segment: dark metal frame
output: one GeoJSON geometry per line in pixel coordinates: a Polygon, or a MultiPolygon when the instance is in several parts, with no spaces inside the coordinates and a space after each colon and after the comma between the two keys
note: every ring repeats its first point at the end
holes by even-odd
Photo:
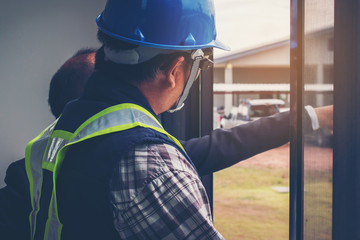
{"type": "Polygon", "coordinates": [[[335,0],[334,52],[334,141],[333,188],[333,240],[352,239],[360,239],[360,164],[360,74],[360,0],[335,0]]]}
{"type": "MultiPolygon", "coordinates": [[[[199,135],[202,136],[209,135],[213,129],[213,73],[213,69],[202,72],[201,79],[199,83],[200,85],[200,108],[201,106],[200,113],[200,130],[199,135]]],[[[208,174],[210,175],[203,176],[201,179],[206,189],[210,203],[212,213],[213,211],[213,174],[208,174]]]]}
{"type": "Polygon", "coordinates": [[[291,120],[290,141],[290,195],[289,218],[289,240],[303,240],[303,228],[304,210],[303,201],[304,197],[303,193],[304,185],[303,137],[302,136],[303,128],[302,124],[303,100],[303,87],[304,49],[303,45],[304,41],[304,0],[291,0],[291,23],[290,46],[290,116],[291,120]]]}
{"type": "MultiPolygon", "coordinates": [[[[360,239],[360,149],[360,67],[360,0],[335,0],[334,43],[334,133],[333,156],[333,206],[332,239],[336,240],[351,239],[360,239]]],[[[302,132],[303,82],[303,68],[304,12],[304,0],[291,0],[291,7],[291,125],[290,172],[290,230],[289,239],[294,240],[303,240],[303,196],[303,145],[302,132]]]]}

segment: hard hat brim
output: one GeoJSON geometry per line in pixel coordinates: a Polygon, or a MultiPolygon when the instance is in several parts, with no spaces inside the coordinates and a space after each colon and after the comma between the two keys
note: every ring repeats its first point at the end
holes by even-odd
{"type": "Polygon", "coordinates": [[[205,48],[218,48],[227,51],[231,51],[230,47],[220,41],[216,39],[206,44],[196,45],[171,45],[154,43],[140,40],[137,40],[124,37],[113,33],[107,30],[106,26],[104,26],[102,19],[100,14],[96,19],[97,27],[98,25],[99,30],[111,37],[117,39],[133,44],[137,45],[141,45],[150,47],[163,49],[184,50],[202,49],[205,48]]]}

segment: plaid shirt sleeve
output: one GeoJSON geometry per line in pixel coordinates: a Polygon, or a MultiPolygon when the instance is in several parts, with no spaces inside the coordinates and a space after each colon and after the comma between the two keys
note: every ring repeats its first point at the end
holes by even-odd
{"type": "Polygon", "coordinates": [[[204,188],[194,169],[181,153],[175,148],[166,144],[158,144],[154,145],[143,145],[137,147],[120,160],[116,167],[115,171],[111,184],[111,193],[115,227],[118,232],[121,239],[197,239],[224,239],[221,235],[214,227],[212,223],[208,199],[204,188]]]}

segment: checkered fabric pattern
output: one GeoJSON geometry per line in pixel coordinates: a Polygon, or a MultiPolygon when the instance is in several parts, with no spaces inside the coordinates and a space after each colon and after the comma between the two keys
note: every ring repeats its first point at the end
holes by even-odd
{"type": "Polygon", "coordinates": [[[157,144],[155,145],[142,145],[137,147],[131,151],[118,162],[111,183],[111,192],[114,217],[114,225],[122,239],[194,239],[198,240],[203,239],[224,239],[218,231],[213,227],[209,203],[205,190],[196,172],[192,166],[180,152],[172,146],[165,144],[157,144]]]}

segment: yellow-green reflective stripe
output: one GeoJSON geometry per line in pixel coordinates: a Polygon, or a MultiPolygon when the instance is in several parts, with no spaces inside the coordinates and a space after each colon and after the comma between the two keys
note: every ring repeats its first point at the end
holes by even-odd
{"type": "Polygon", "coordinates": [[[144,124],[140,122],[134,122],[130,124],[128,124],[120,125],[104,129],[93,133],[73,142],[70,141],[66,146],[72,145],[72,144],[92,138],[98,136],[111,133],[116,132],[127,130],[131,128],[137,127],[141,127],[148,128],[152,129],[166,135],[169,139],[173,140],[183,151],[185,151],[183,147],[179,141],[174,137],[168,133],[163,129],[144,124]]]}
{"type": "MultiPolygon", "coordinates": [[[[179,146],[183,149],[181,145],[178,140],[169,134],[164,130],[159,128],[155,128],[151,126],[148,126],[138,122],[135,122],[131,124],[121,125],[114,127],[109,128],[99,131],[73,142],[71,142],[71,141],[62,148],[59,151],[56,158],[53,178],[54,185],[54,189],[56,189],[56,181],[58,174],[64,158],[64,152],[67,148],[68,147],[72,145],[86,140],[94,137],[106,134],[111,133],[127,130],[136,127],[140,126],[146,128],[150,128],[154,130],[162,133],[175,140],[179,146]]],[[[55,198],[55,203],[57,203],[57,198],[55,198]]],[[[56,190],[55,192],[55,197],[56,195],[56,190]]]]}
{"type": "Polygon", "coordinates": [[[42,136],[43,132],[45,132],[46,128],[44,131],[35,138],[28,143],[25,150],[25,165],[28,178],[30,185],[30,190],[31,200],[32,208],[34,207],[33,204],[33,179],[31,170],[30,159],[31,151],[33,143],[42,136]]]}
{"type": "Polygon", "coordinates": [[[174,137],[167,132],[163,129],[158,128],[154,128],[150,126],[147,127],[150,128],[164,134],[170,139],[174,141],[186,154],[186,152],[185,150],[179,141],[174,137]]]}
{"type": "Polygon", "coordinates": [[[46,155],[43,159],[43,162],[50,162],[55,163],[56,159],[56,155],[59,149],[60,149],[69,142],[68,140],[61,138],[56,137],[54,138],[51,137],[49,141],[48,140],[48,145],[46,151],[46,155]]]}
{"type": "Polygon", "coordinates": [[[33,228],[32,216],[34,207],[34,203],[33,182],[32,171],[31,173],[30,157],[31,153],[32,145],[36,140],[40,138],[45,131],[46,129],[44,131],[35,138],[28,143],[25,150],[25,165],[27,176],[29,181],[30,197],[31,202],[32,210],[29,215],[30,231],[31,239],[34,237],[34,232],[35,232],[33,228]]]}
{"type": "MultiPolygon", "coordinates": [[[[49,128],[45,128],[40,134],[29,142],[26,147],[25,152],[25,166],[27,175],[29,180],[30,186],[31,201],[32,200],[33,200],[33,179],[31,169],[31,164],[30,160],[32,147],[34,142],[38,140],[48,129],[49,128]]],[[[30,202],[32,203],[32,208],[33,206],[33,201],[30,202]]]]}
{"type": "MultiPolygon", "coordinates": [[[[57,199],[56,186],[57,182],[56,181],[59,171],[64,159],[65,153],[66,155],[67,147],[69,145],[66,145],[60,149],[56,157],[55,165],[53,175],[53,192],[52,196],[54,199],[54,200],[51,204],[54,202],[55,206],[55,214],[60,226],[58,230],[58,234],[59,238],[57,239],[60,239],[62,228],[63,224],[62,226],[61,222],[59,218],[58,209],[57,199]]],[[[50,223],[47,222],[45,230],[47,234],[48,230],[49,232],[50,223]]],[[[52,214],[50,211],[52,212],[52,210],[53,209],[49,208],[49,215],[52,214]]]]}
{"type": "Polygon", "coordinates": [[[67,131],[61,130],[54,130],[51,136],[51,137],[56,138],[61,138],[67,140],[71,140],[71,138],[73,135],[73,133],[67,131]]]}
{"type": "MultiPolygon", "coordinates": [[[[33,175],[31,168],[31,164],[34,164],[34,161],[31,160],[32,151],[34,143],[38,143],[39,140],[44,141],[42,145],[44,146],[46,140],[46,145],[45,150],[42,155],[42,159],[38,159],[37,161],[41,161],[40,169],[37,170],[41,172],[41,169],[46,169],[52,172],[54,171],[55,164],[47,161],[52,159],[50,155],[55,153],[56,147],[50,145],[55,141],[62,138],[51,138],[50,142],[48,137],[53,135],[61,137],[68,139],[73,134],[65,131],[53,131],[53,127],[55,126],[56,122],[47,128],[40,134],[36,138],[29,142],[26,148],[25,153],[25,164],[30,186],[30,193],[32,210],[29,216],[29,218],[31,235],[33,238],[36,230],[36,217],[38,212],[40,208],[39,205],[39,201],[41,197],[42,174],[38,178],[37,184],[37,188],[39,192],[37,198],[37,204],[35,203],[34,186],[35,185],[33,175]],[[55,151],[54,153],[51,151],[55,151]]],[[[41,149],[41,142],[40,147],[41,149]]]]}
{"type": "Polygon", "coordinates": [[[30,193],[32,209],[29,215],[29,219],[31,236],[32,238],[34,236],[36,227],[36,216],[39,210],[39,201],[41,196],[42,176],[42,164],[41,166],[42,161],[49,137],[56,123],[56,121],[45,129],[34,139],[29,142],[26,147],[25,154],[25,165],[27,174],[29,181],[30,193]],[[35,198],[35,186],[37,195],[35,200],[35,198]],[[36,180],[35,182],[34,174],[36,174],[36,180]],[[34,156],[34,160],[32,160],[34,156]]]}
{"type": "MultiPolygon", "coordinates": [[[[123,125],[118,126],[102,130],[94,133],[76,141],[72,142],[71,141],[62,148],[59,151],[56,158],[54,172],[55,174],[53,175],[54,179],[54,187],[55,185],[58,173],[58,169],[61,167],[63,160],[64,152],[67,148],[68,147],[72,145],[86,140],[94,137],[106,134],[111,133],[127,130],[138,126],[146,128],[150,128],[166,135],[177,144],[180,148],[184,150],[180,142],[174,137],[168,133],[164,130],[159,128],[155,128],[138,122],[134,122],[133,124],[129,124],[123,125]]],[[[56,203],[56,199],[55,197],[55,201],[56,203]]]]}
{"type": "Polygon", "coordinates": [[[52,240],[57,239],[61,239],[61,233],[63,225],[61,223],[58,217],[57,210],[57,205],[55,199],[55,191],[53,191],[53,192],[50,203],[48,215],[48,218],[46,222],[45,228],[44,239],[46,240],[50,238],[52,240]],[[54,214],[55,216],[57,218],[54,218],[54,214]],[[49,229],[52,228],[51,230],[49,229]],[[55,227],[54,225],[55,223],[55,227]]]}
{"type": "Polygon", "coordinates": [[[79,127],[73,134],[73,138],[74,137],[84,128],[90,123],[99,118],[109,113],[111,113],[119,110],[130,109],[135,109],[140,111],[144,113],[153,119],[157,124],[161,126],[161,125],[157,119],[148,111],[144,108],[139,106],[139,105],[127,103],[123,103],[125,104],[119,104],[105,109],[96,114],[87,120],[82,124],[79,127]]]}
{"type": "Polygon", "coordinates": [[[113,127],[129,124],[133,124],[134,122],[138,122],[160,128],[163,127],[150,116],[139,110],[132,108],[126,108],[115,111],[109,112],[104,115],[100,116],[87,124],[82,126],[80,131],[76,130],[77,134],[73,137],[71,141],[73,142],[99,131],[113,127]]]}
{"type": "MultiPolygon", "coordinates": [[[[55,172],[54,177],[54,185],[56,180],[58,172],[56,170],[61,166],[63,159],[59,159],[59,154],[63,154],[64,149],[65,149],[69,146],[82,141],[98,136],[106,134],[125,130],[139,126],[141,127],[148,128],[152,129],[166,135],[170,139],[172,140],[185,152],[184,148],[178,140],[174,137],[168,133],[162,128],[159,128],[144,124],[140,122],[134,122],[130,124],[119,125],[101,130],[85,136],[75,141],[71,141],[59,150],[58,154],[56,158],[54,172],[55,172]]],[[[131,104],[125,103],[126,104],[121,104],[110,107],[98,113],[83,123],[74,133],[72,138],[74,139],[79,132],[92,122],[98,119],[107,114],[120,110],[126,109],[133,108],[142,112],[150,117],[160,126],[162,126],[157,120],[154,116],[145,109],[135,104],[131,104]]],[[[56,202],[56,197],[55,200],[56,202]]]]}
{"type": "MultiPolygon", "coordinates": [[[[164,131],[162,126],[149,112],[145,110],[140,107],[134,108],[127,108],[124,106],[130,104],[121,104],[116,106],[117,108],[112,107],[111,111],[109,110],[104,116],[99,114],[95,120],[93,117],[92,121],[87,121],[87,124],[83,124],[76,130],[76,134],[71,141],[75,142],[81,139],[87,139],[90,137],[96,136],[101,130],[101,134],[109,133],[113,131],[112,129],[127,125],[131,126],[136,123],[140,126],[144,126],[150,128],[167,135],[171,140],[175,141],[177,145],[184,150],[180,143],[172,136],[165,131],[164,131]]],[[[103,114],[106,112],[103,110],[103,114]]]]}
{"type": "Polygon", "coordinates": [[[42,164],[42,168],[48,170],[52,172],[54,171],[55,164],[51,162],[43,162],[42,164]]]}

